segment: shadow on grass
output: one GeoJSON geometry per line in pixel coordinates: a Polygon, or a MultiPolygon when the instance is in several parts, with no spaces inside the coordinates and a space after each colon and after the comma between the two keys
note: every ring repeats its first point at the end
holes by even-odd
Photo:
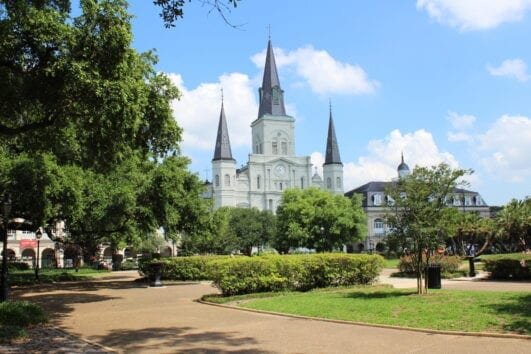
{"type": "Polygon", "coordinates": [[[383,291],[363,292],[359,291],[353,292],[349,292],[345,294],[345,297],[350,298],[368,299],[391,298],[414,295],[417,292],[406,290],[407,291],[401,290],[391,290],[387,291],[383,291]]]}
{"type": "Polygon", "coordinates": [[[136,330],[122,329],[117,329],[106,335],[100,336],[92,336],[89,339],[109,347],[117,349],[124,352],[142,352],[147,351],[170,352],[203,353],[271,353],[259,349],[257,340],[251,337],[244,337],[235,332],[201,331],[192,327],[155,327],[136,330]]]}
{"type": "Polygon", "coordinates": [[[514,300],[500,304],[488,305],[488,307],[498,314],[502,315],[513,315],[509,318],[508,322],[503,325],[503,329],[510,332],[531,335],[531,294],[517,295],[514,300]]]}

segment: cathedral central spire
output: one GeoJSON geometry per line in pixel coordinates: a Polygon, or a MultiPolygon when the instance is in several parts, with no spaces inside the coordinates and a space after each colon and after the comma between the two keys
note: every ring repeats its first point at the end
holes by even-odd
{"type": "Polygon", "coordinates": [[[284,116],[286,115],[283,96],[283,90],[281,89],[273,50],[270,38],[268,41],[268,46],[266,56],[262,86],[259,90],[259,95],[260,103],[258,117],[259,118],[265,115],[284,116]]]}
{"type": "Polygon", "coordinates": [[[221,160],[234,160],[232,156],[229,137],[226,119],[224,110],[223,97],[222,99],[221,110],[220,115],[217,134],[214,156],[212,161],[221,160]]]}
{"type": "Polygon", "coordinates": [[[330,107],[328,132],[326,150],[325,162],[324,165],[333,164],[342,164],[339,151],[338,144],[335,132],[335,128],[333,119],[332,114],[332,108],[330,102],[330,107]]]}

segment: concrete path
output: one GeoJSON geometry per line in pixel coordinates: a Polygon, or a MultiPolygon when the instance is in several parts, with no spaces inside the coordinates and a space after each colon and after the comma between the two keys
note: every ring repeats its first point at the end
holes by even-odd
{"type": "Polygon", "coordinates": [[[51,322],[73,334],[125,353],[417,353],[421,352],[438,353],[531,353],[531,340],[430,334],[401,330],[387,329],[291,318],[280,316],[253,313],[201,304],[194,301],[204,294],[217,292],[209,283],[182,283],[161,288],[147,288],[133,281],[136,273],[123,273],[120,277],[87,283],[66,284],[37,288],[16,295],[40,303],[57,316],[51,322]]]}
{"type": "MultiPolygon", "coordinates": [[[[473,290],[490,291],[527,291],[531,292],[531,282],[527,282],[521,281],[517,282],[503,281],[495,281],[487,280],[488,273],[479,271],[477,276],[473,278],[465,277],[453,279],[442,279],[441,284],[443,289],[473,290]]],[[[416,279],[412,278],[401,278],[389,277],[392,273],[396,272],[396,269],[383,269],[378,279],[380,283],[393,285],[396,288],[416,288],[416,279]]]]}

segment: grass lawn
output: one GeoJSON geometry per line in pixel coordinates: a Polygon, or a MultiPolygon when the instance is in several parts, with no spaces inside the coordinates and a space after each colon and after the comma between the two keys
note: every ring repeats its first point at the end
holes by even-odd
{"type": "Polygon", "coordinates": [[[394,259],[384,259],[384,268],[387,268],[398,269],[398,265],[400,260],[396,258],[394,259]]]}
{"type": "MultiPolygon", "coordinates": [[[[45,268],[39,270],[39,281],[43,283],[62,281],[72,281],[104,276],[110,274],[110,272],[105,270],[97,270],[90,268],[80,268],[78,272],[73,269],[49,269],[45,268]]],[[[29,270],[10,270],[9,275],[9,285],[19,285],[36,283],[35,278],[35,270],[31,269],[29,270]]]]}
{"type": "MultiPolygon", "coordinates": [[[[447,290],[431,290],[429,295],[420,296],[410,289],[397,289],[378,286],[376,287],[363,287],[335,290],[321,290],[304,293],[280,293],[268,298],[260,298],[242,302],[239,306],[255,309],[316,317],[420,328],[474,332],[482,331],[487,332],[514,333],[531,335],[531,292],[490,292],[447,290]]],[[[239,297],[232,300],[242,300],[246,297],[239,297]]]]}

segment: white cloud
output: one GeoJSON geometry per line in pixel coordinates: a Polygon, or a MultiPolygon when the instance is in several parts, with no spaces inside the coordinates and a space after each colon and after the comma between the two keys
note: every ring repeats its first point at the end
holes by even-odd
{"type": "MultiPolygon", "coordinates": [[[[286,53],[282,48],[274,48],[277,67],[286,67],[293,68],[298,76],[304,79],[307,85],[315,92],[321,95],[332,94],[342,94],[349,95],[370,94],[374,93],[380,85],[377,81],[370,79],[364,69],[360,66],[338,61],[334,58],[325,50],[317,50],[310,46],[306,46],[286,53]]],[[[262,68],[265,62],[266,51],[265,50],[252,56],[251,59],[257,67],[262,68]]]]}
{"type": "Polygon", "coordinates": [[[401,151],[404,153],[405,161],[412,170],[416,165],[423,166],[434,166],[444,161],[454,168],[458,167],[458,163],[454,156],[450,153],[441,151],[435,142],[431,133],[425,130],[421,129],[414,132],[402,134],[399,130],[394,130],[383,139],[370,141],[367,147],[368,155],[358,158],[357,162],[347,162],[344,167],[345,191],[359,186],[370,181],[387,181],[397,177],[397,167],[400,162],[401,151]]]}
{"type": "Polygon", "coordinates": [[[504,115],[495,122],[485,133],[480,135],[478,139],[479,143],[478,152],[482,154],[481,162],[488,172],[500,178],[515,182],[522,181],[531,176],[531,119],[524,116],[514,116],[504,115]]]}
{"type": "Polygon", "coordinates": [[[463,132],[453,132],[451,131],[447,133],[447,135],[448,141],[453,142],[471,142],[474,140],[473,136],[467,133],[463,132]]]}
{"type": "Polygon", "coordinates": [[[174,84],[180,89],[182,96],[180,100],[175,100],[172,104],[175,119],[183,129],[183,149],[194,149],[213,150],[215,142],[221,104],[221,88],[223,88],[224,96],[224,106],[230,137],[231,147],[250,146],[251,129],[250,124],[256,117],[258,110],[254,89],[251,80],[247,75],[240,73],[225,74],[219,77],[217,82],[203,83],[192,89],[186,87],[180,74],[171,74],[167,74],[174,84]]]}
{"type": "Polygon", "coordinates": [[[527,72],[527,64],[521,59],[517,58],[515,59],[508,59],[503,61],[499,67],[492,67],[491,65],[487,65],[487,69],[490,74],[494,76],[503,76],[516,79],[521,82],[525,82],[529,80],[531,76],[527,72]]]}
{"type": "Polygon", "coordinates": [[[471,115],[463,114],[459,114],[455,112],[449,111],[447,116],[446,119],[452,124],[453,128],[454,128],[458,130],[464,130],[472,127],[475,122],[477,118],[475,116],[471,115]]]}
{"type": "Polygon", "coordinates": [[[472,30],[484,30],[494,28],[504,23],[518,21],[522,19],[527,10],[531,9],[531,0],[417,0],[416,7],[420,10],[424,10],[428,13],[430,17],[441,23],[456,27],[463,31],[472,30]]]}
{"type": "Polygon", "coordinates": [[[449,111],[446,119],[450,122],[452,126],[456,131],[451,131],[447,133],[447,137],[450,142],[462,142],[464,141],[469,142],[473,142],[473,136],[465,132],[467,130],[473,127],[476,120],[476,116],[465,114],[459,114],[455,112],[449,111]]]}

